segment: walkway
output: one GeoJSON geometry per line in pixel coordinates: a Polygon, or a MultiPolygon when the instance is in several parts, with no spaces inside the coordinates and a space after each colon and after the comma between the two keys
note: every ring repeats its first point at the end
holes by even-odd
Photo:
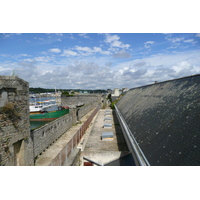
{"type": "Polygon", "coordinates": [[[89,162],[85,159],[90,159],[98,164],[103,165],[120,166],[135,165],[133,161],[132,156],[129,151],[123,136],[123,134],[114,111],[110,109],[101,109],[95,116],[89,126],[82,138],[77,146],[73,148],[73,144],[69,145],[70,141],[74,140],[72,139],[85,121],[90,117],[94,110],[90,112],[81,119],[81,124],[77,124],[76,126],[73,126],[65,133],[53,144],[44,152],[40,155],[36,161],[35,166],[63,165],[68,166],[73,165],[77,166],[90,165],[96,165],[89,162]],[[73,149],[71,154],[69,158],[67,157],[69,149],[69,147],[73,149]],[[106,138],[102,138],[102,132],[105,137],[106,138]],[[107,132],[109,136],[107,139],[106,137],[107,132]]]}
{"type": "Polygon", "coordinates": [[[98,113],[96,117],[93,121],[93,124],[90,132],[85,134],[83,145],[78,147],[82,149],[81,157],[82,165],[95,165],[88,161],[87,159],[91,160],[95,162],[100,165],[134,165],[132,158],[130,154],[123,136],[123,134],[114,111],[110,109],[101,109],[98,113]],[[128,160],[124,159],[128,156],[128,160]],[[112,136],[113,133],[113,138],[112,136]]]}
{"type": "MultiPolygon", "coordinates": [[[[96,109],[93,109],[81,119],[81,123],[76,124],[78,125],[73,126],[68,130],[56,141],[47,149],[40,155],[36,161],[35,165],[38,166],[47,166],[51,165],[55,166],[66,165],[72,165],[76,156],[78,153],[79,149],[76,148],[74,144],[74,141],[76,145],[76,139],[75,141],[74,137],[81,128],[84,123],[85,123],[95,110],[96,109]],[[69,153],[69,152],[71,152],[70,156],[69,153]]],[[[86,130],[87,131],[89,128],[86,130]]]]}

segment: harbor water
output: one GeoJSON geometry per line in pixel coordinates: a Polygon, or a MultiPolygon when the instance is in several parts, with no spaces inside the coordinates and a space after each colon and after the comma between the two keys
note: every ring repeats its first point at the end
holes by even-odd
{"type": "MultiPolygon", "coordinates": [[[[49,111],[53,111],[58,109],[58,106],[57,106],[55,97],[44,97],[42,98],[30,98],[30,103],[35,103],[40,104],[37,102],[44,102],[48,100],[52,100],[53,103],[49,103],[49,102],[44,103],[44,105],[55,104],[45,110],[49,111]]],[[[50,122],[48,121],[30,121],[30,128],[31,130],[39,127],[44,125],[45,124],[50,122]]]]}

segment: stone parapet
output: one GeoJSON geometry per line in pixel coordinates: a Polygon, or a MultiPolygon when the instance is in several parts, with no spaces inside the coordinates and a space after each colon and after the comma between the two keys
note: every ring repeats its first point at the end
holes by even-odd
{"type": "Polygon", "coordinates": [[[34,163],[32,162],[33,158],[30,155],[32,151],[31,145],[31,141],[29,140],[30,134],[29,127],[30,129],[29,114],[29,83],[15,76],[0,76],[0,144],[1,142],[0,151],[1,156],[0,165],[31,165],[34,163]]]}
{"type": "Polygon", "coordinates": [[[39,155],[52,144],[63,134],[73,125],[73,111],[70,112],[70,113],[63,116],[53,121],[48,123],[43,126],[32,131],[31,132],[31,136],[33,140],[33,142],[34,158],[35,158],[39,155]]]}

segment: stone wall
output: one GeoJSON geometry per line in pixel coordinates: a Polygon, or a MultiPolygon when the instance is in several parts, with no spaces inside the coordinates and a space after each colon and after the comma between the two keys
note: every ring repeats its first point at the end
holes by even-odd
{"type": "Polygon", "coordinates": [[[88,94],[86,95],[76,95],[67,97],[63,97],[63,95],[61,99],[62,105],[63,106],[67,106],[71,107],[75,110],[76,110],[77,121],[78,121],[85,115],[90,111],[96,107],[100,107],[102,103],[102,100],[101,95],[97,94],[88,94]],[[85,105],[78,107],[75,106],[81,103],[85,105]]]}
{"type": "Polygon", "coordinates": [[[74,137],[69,138],[67,143],[61,150],[54,159],[53,158],[49,165],[52,166],[58,166],[71,165],[70,158],[72,154],[76,151],[77,151],[77,148],[76,148],[82,137],[85,133],[94,116],[96,115],[100,108],[96,108],[83,124],[80,127],[73,136],[74,137]]]}
{"type": "Polygon", "coordinates": [[[86,94],[88,95],[81,94],[83,95],[79,94],[81,95],[77,95],[66,97],[62,96],[61,100],[62,102],[62,106],[65,106],[74,107],[79,104],[82,103],[85,105],[87,105],[91,103],[96,102],[98,104],[101,100],[101,96],[98,94],[86,94]]]}
{"type": "Polygon", "coordinates": [[[116,105],[136,141],[146,157],[150,165],[173,165],[177,166],[182,165],[200,165],[200,150],[199,146],[200,114],[200,75],[193,76],[167,81],[141,87],[131,89],[122,97],[116,105]]]}
{"type": "Polygon", "coordinates": [[[32,142],[30,138],[30,134],[29,127],[30,129],[29,114],[29,84],[23,80],[15,76],[0,76],[0,165],[33,165],[33,159],[32,154],[33,156],[32,142]]]}
{"type": "MultiPolygon", "coordinates": [[[[29,109],[29,84],[25,81],[15,76],[0,76],[0,166],[13,166],[18,165],[31,166],[35,164],[35,158],[39,155],[53,143],[62,135],[73,125],[77,123],[82,117],[95,108],[100,108],[101,99],[100,95],[79,95],[72,97],[62,98],[62,102],[63,106],[76,105],[80,103],[84,103],[84,106],[77,108],[70,109],[70,113],[43,126],[30,132],[29,109]]],[[[78,141],[77,138],[73,140],[73,148],[75,148],[74,141],[78,141]]],[[[79,137],[82,132],[82,128],[79,134],[75,137],[79,137]]]]}
{"type": "Polygon", "coordinates": [[[33,140],[33,142],[34,158],[35,158],[39,155],[53,143],[68,130],[71,126],[76,124],[76,122],[80,120],[83,116],[90,112],[90,111],[96,107],[97,107],[95,102],[92,103],[79,108],[70,109],[70,113],[60,118],[48,123],[41,127],[32,131],[31,132],[31,136],[33,140]]]}
{"type": "Polygon", "coordinates": [[[96,107],[99,107],[100,109],[100,105],[97,104],[97,102],[91,102],[91,103],[78,108],[76,108],[77,120],[78,121],[85,115],[89,112],[96,107]]]}
{"type": "Polygon", "coordinates": [[[44,151],[53,143],[63,134],[74,124],[75,124],[74,117],[74,111],[72,110],[70,110],[69,114],[67,114],[53,121],[48,123],[41,127],[32,131],[31,130],[31,134],[33,141],[34,158],[35,158],[44,151]]]}

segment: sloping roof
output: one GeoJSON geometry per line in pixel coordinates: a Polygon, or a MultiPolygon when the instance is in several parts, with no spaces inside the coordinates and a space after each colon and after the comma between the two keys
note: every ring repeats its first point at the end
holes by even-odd
{"type": "Polygon", "coordinates": [[[141,87],[130,89],[116,105],[127,124],[142,151],[150,164],[151,165],[178,166],[183,165],[187,165],[191,166],[196,165],[200,165],[200,75],[193,76],[167,81],[141,87]]]}

